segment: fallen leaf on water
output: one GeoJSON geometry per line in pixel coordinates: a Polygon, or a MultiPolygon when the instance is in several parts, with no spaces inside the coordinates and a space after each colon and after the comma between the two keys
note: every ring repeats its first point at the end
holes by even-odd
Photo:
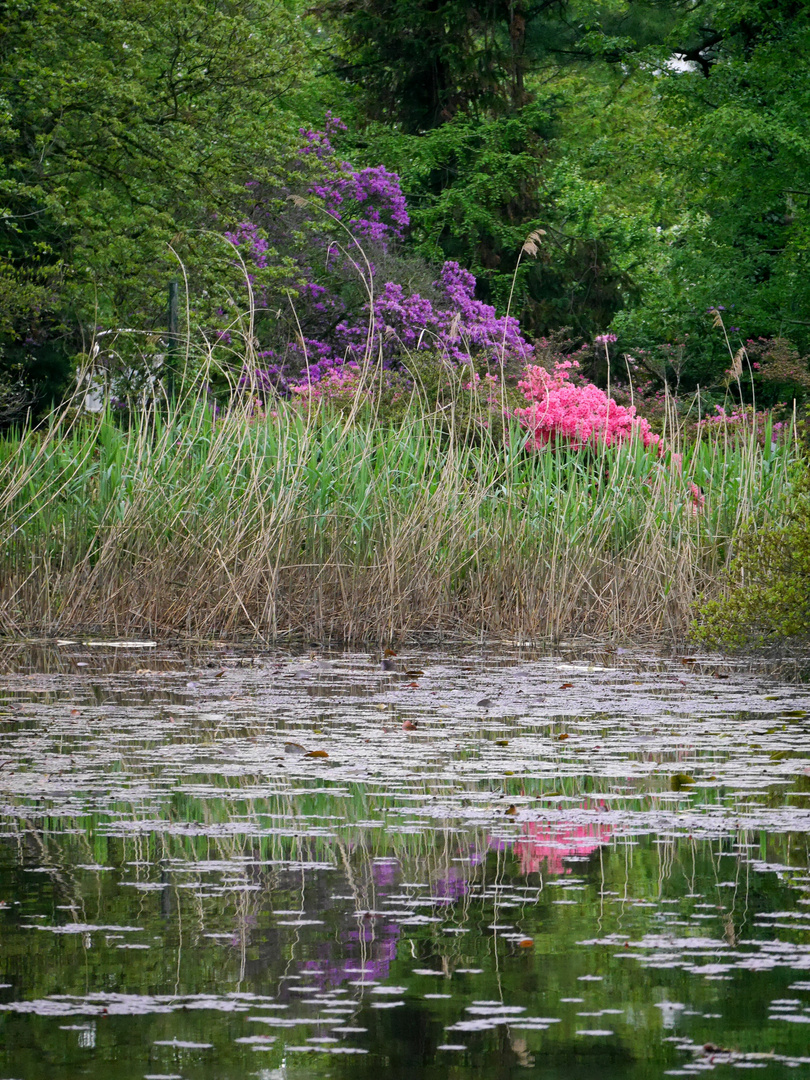
{"type": "Polygon", "coordinates": [[[408,684],[407,685],[408,688],[418,688],[418,683],[416,682],[412,682],[408,684]]]}
{"type": "Polygon", "coordinates": [[[670,788],[674,791],[678,791],[685,787],[694,785],[695,781],[692,776],[684,773],[676,773],[670,776],[670,788]]]}
{"type": "Polygon", "coordinates": [[[305,756],[309,758],[328,758],[328,753],[323,750],[313,750],[306,753],[305,756]]]}
{"type": "Polygon", "coordinates": [[[402,729],[406,731],[416,730],[419,724],[415,721],[405,720],[402,725],[402,729]]]}
{"type": "Polygon", "coordinates": [[[504,811],[506,815],[513,816],[517,814],[517,809],[515,805],[511,805],[504,811]]]}
{"type": "Polygon", "coordinates": [[[416,678],[424,674],[423,670],[415,669],[413,670],[406,670],[405,675],[412,678],[416,678]]]}
{"type": "Polygon", "coordinates": [[[222,678],[226,673],[226,669],[221,669],[223,670],[218,671],[215,675],[216,678],[222,678]]]}
{"type": "Polygon", "coordinates": [[[70,710],[70,715],[73,716],[77,716],[80,714],[80,710],[75,708],[70,710]]]}
{"type": "Polygon", "coordinates": [[[562,684],[561,683],[560,689],[568,689],[573,688],[574,683],[567,682],[562,684]]]}
{"type": "Polygon", "coordinates": [[[558,736],[558,740],[565,740],[569,738],[569,737],[568,733],[562,733],[558,736]]]}
{"type": "Polygon", "coordinates": [[[518,943],[518,948],[528,949],[533,948],[533,939],[527,937],[522,939],[518,943]]]}
{"type": "Polygon", "coordinates": [[[502,739],[494,741],[496,746],[504,747],[509,745],[509,740],[505,739],[502,739]]]}
{"type": "Polygon", "coordinates": [[[394,657],[398,655],[394,649],[386,648],[383,655],[386,657],[394,657]]]}

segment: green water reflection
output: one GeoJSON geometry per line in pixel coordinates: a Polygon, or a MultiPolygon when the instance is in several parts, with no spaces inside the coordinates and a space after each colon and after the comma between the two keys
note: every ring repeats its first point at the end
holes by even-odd
{"type": "MultiPolygon", "coordinates": [[[[698,720],[608,714],[596,699],[608,676],[583,681],[576,714],[516,704],[504,683],[502,715],[474,716],[436,699],[421,699],[408,713],[403,688],[377,685],[354,658],[315,694],[304,678],[275,693],[267,677],[234,677],[226,691],[201,669],[211,691],[195,696],[184,667],[166,687],[153,678],[139,698],[136,674],[124,688],[110,681],[37,684],[27,696],[22,674],[6,693],[0,827],[0,1077],[24,1080],[87,1078],[413,1078],[653,1077],[753,1067],[766,1076],[806,1074],[810,1068],[810,884],[804,716],[786,717],[784,702],[749,713],[732,712],[746,751],[727,742],[729,720],[716,705],[688,748],[682,737],[698,720]],[[439,735],[414,739],[401,720],[418,712],[422,726],[442,723],[439,735]],[[328,757],[310,759],[283,746],[293,735],[305,745],[329,746],[328,757]],[[775,759],[769,746],[756,750],[769,730],[780,745],[775,759]],[[379,714],[357,714],[364,697],[379,714]]],[[[561,678],[538,662],[517,687],[525,697],[561,678]]],[[[458,686],[445,670],[447,693],[468,694],[469,668],[459,665],[458,686]]]]}

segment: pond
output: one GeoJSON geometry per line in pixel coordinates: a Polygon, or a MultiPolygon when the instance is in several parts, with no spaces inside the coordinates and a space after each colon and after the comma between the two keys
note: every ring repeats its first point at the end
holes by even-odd
{"type": "Polygon", "coordinates": [[[765,1078],[810,1073],[810,688],[766,669],[697,657],[563,647],[552,656],[506,647],[403,652],[397,656],[352,652],[252,650],[217,644],[199,651],[78,642],[0,648],[0,1079],[195,1080],[245,1077],[416,1080],[490,1078],[642,1078],[755,1069],[765,1078]]]}

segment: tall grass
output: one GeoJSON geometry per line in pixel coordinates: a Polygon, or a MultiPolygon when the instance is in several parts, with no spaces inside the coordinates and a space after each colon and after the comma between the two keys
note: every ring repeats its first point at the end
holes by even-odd
{"type": "Polygon", "coordinates": [[[754,437],[732,443],[721,434],[680,448],[676,428],[666,435],[673,452],[657,458],[634,443],[587,453],[566,449],[527,452],[520,429],[507,430],[505,440],[475,438],[450,408],[431,413],[417,399],[397,422],[384,423],[369,413],[279,407],[277,416],[262,419],[239,407],[215,421],[202,393],[175,404],[146,400],[125,425],[108,413],[93,417],[68,409],[43,429],[9,436],[0,442],[0,633],[76,633],[79,629],[116,634],[254,635],[267,641],[290,636],[383,640],[428,633],[509,635],[538,640],[578,634],[640,637],[683,634],[695,596],[711,587],[730,554],[730,542],[739,525],[780,515],[788,488],[789,444],[760,448],[754,437]],[[698,510],[689,494],[692,481],[705,493],[705,506],[698,510]]]}

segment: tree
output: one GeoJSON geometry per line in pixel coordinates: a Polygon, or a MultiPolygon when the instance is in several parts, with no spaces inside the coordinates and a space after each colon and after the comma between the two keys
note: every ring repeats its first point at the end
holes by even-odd
{"type": "MultiPolygon", "coordinates": [[[[366,117],[391,124],[396,131],[372,128],[373,151],[401,174],[410,207],[414,243],[425,258],[458,260],[477,275],[477,296],[504,309],[509,302],[529,330],[540,334],[567,324],[585,335],[605,328],[631,288],[630,280],[613,263],[611,230],[570,229],[558,208],[549,147],[558,130],[559,97],[537,78],[536,70],[594,58],[598,14],[605,7],[583,0],[483,0],[472,4],[453,0],[325,0],[317,10],[334,24],[336,71],[358,87],[366,117]],[[541,227],[546,237],[537,259],[520,261],[526,236],[541,227]]],[[[627,5],[621,0],[606,7],[623,13],[627,5]]]]}
{"type": "Polygon", "coordinates": [[[786,0],[708,0],[679,9],[681,14],[660,45],[637,53],[635,82],[648,83],[652,121],[636,134],[648,157],[658,155],[669,186],[669,203],[660,205],[658,252],[650,247],[650,267],[656,271],[645,275],[643,300],[631,311],[622,313],[617,329],[630,341],[671,340],[673,333],[691,333],[689,366],[691,381],[705,385],[726,363],[719,338],[716,350],[708,346],[709,308],[724,308],[733,340],[786,334],[804,350],[810,342],[810,179],[810,72],[806,60],[810,46],[810,15],[807,5],[786,0]]]}
{"type": "Polygon", "coordinates": [[[416,133],[436,128],[461,113],[475,115],[500,114],[518,109],[530,99],[525,77],[542,50],[552,41],[559,44],[582,31],[578,23],[573,27],[562,17],[571,6],[568,0],[414,0],[323,0],[315,10],[334,24],[338,36],[333,58],[339,75],[362,88],[367,115],[399,124],[406,133],[416,133]]]}
{"type": "Polygon", "coordinates": [[[293,126],[280,106],[300,75],[303,42],[300,20],[290,0],[77,0],[5,0],[0,41],[0,207],[0,259],[12,298],[0,314],[1,370],[41,389],[48,365],[68,371],[71,357],[97,326],[134,326],[143,331],[165,323],[166,284],[179,270],[170,243],[188,261],[191,273],[204,273],[209,243],[203,230],[237,213],[247,176],[273,178],[289,158],[293,126]]]}

